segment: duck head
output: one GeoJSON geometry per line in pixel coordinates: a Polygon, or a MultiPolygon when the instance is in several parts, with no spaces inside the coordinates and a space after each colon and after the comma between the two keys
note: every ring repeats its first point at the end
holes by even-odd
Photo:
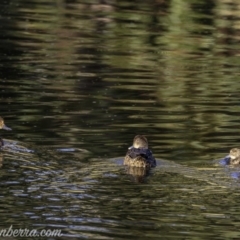
{"type": "Polygon", "coordinates": [[[148,142],[146,137],[141,135],[136,135],[133,140],[133,144],[130,148],[129,146],[129,149],[136,148],[141,148],[148,149],[148,142]]]}

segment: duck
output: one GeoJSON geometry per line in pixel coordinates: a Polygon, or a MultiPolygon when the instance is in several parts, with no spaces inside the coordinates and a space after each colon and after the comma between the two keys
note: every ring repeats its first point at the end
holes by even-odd
{"type": "Polygon", "coordinates": [[[232,148],[230,151],[229,155],[228,155],[223,159],[219,162],[223,165],[239,165],[240,163],[240,149],[238,148],[232,148]]]}
{"type": "Polygon", "coordinates": [[[148,147],[148,141],[146,137],[142,135],[136,135],[133,140],[133,144],[132,146],[128,148],[128,150],[124,159],[124,165],[132,167],[151,168],[156,167],[156,161],[154,157],[153,156],[152,152],[148,147]]]}
{"type": "MultiPolygon", "coordinates": [[[[3,130],[11,131],[12,129],[6,126],[2,117],[0,117],[0,129],[5,129],[3,130]]],[[[2,138],[0,138],[0,147],[3,147],[4,146],[4,142],[2,138]]]]}

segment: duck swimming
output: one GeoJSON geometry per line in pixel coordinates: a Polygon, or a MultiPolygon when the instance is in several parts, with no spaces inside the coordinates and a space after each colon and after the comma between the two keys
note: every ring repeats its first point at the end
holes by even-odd
{"type": "Polygon", "coordinates": [[[133,167],[138,167],[147,168],[156,167],[156,161],[152,154],[151,150],[148,147],[148,142],[146,137],[141,135],[136,135],[133,140],[133,144],[132,146],[128,148],[128,150],[124,159],[124,165],[130,166],[133,167]]]}
{"type": "Polygon", "coordinates": [[[223,159],[220,161],[221,164],[226,165],[239,165],[240,163],[240,149],[238,148],[232,148],[230,151],[229,155],[228,155],[223,159]]]}
{"type": "MultiPolygon", "coordinates": [[[[12,129],[6,126],[2,117],[0,117],[0,129],[9,130],[7,131],[11,130],[12,130],[12,129]]],[[[0,137],[0,147],[4,146],[4,142],[0,137]]]]}

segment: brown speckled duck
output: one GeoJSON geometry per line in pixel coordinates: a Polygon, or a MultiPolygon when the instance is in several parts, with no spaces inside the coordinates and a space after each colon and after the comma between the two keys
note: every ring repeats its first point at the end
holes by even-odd
{"type": "Polygon", "coordinates": [[[146,137],[141,135],[136,135],[133,140],[133,146],[129,147],[125,157],[124,160],[124,165],[125,165],[133,167],[138,167],[147,168],[156,167],[156,161],[152,154],[151,150],[148,147],[148,142],[146,137]]]}
{"type": "Polygon", "coordinates": [[[240,163],[240,149],[238,148],[232,148],[230,151],[229,155],[228,155],[223,159],[220,161],[221,164],[226,165],[239,165],[240,163]]]}
{"type": "MultiPolygon", "coordinates": [[[[9,130],[7,131],[12,130],[11,128],[7,127],[4,123],[4,121],[2,117],[0,117],[0,129],[9,130]]],[[[0,137],[0,147],[4,146],[4,142],[0,137]]]]}

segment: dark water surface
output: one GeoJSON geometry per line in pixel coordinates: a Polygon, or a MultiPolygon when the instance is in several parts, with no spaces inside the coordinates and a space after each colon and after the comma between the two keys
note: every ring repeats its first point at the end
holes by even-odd
{"type": "MultiPolygon", "coordinates": [[[[1,132],[8,145],[1,153],[0,184],[0,230],[5,228],[52,229],[62,229],[63,239],[179,239],[240,239],[240,182],[230,177],[232,169],[219,166],[212,161],[225,156],[231,147],[239,147],[240,111],[240,63],[239,38],[240,23],[239,16],[240,2],[220,0],[166,1],[120,1],[74,0],[68,1],[18,0],[0,2],[1,29],[0,80],[1,113],[12,132],[1,132]],[[128,174],[121,164],[123,157],[135,134],[143,134],[148,137],[151,149],[158,160],[158,165],[145,180],[128,174]],[[22,146],[35,151],[17,150],[22,146]],[[13,140],[18,142],[11,145],[13,140]]],[[[44,237],[41,239],[59,239],[56,237],[44,237]]]]}

